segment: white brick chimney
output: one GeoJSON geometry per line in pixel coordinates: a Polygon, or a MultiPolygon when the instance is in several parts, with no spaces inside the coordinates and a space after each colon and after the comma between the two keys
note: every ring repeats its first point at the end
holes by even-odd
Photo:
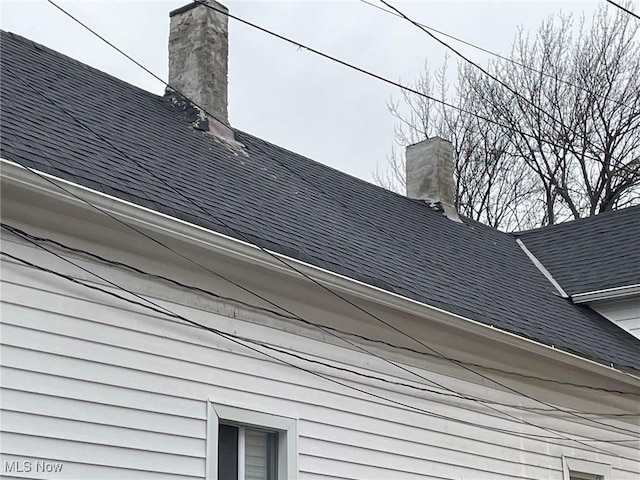
{"type": "MultiPolygon", "coordinates": [[[[227,97],[228,67],[228,16],[195,2],[170,12],[169,60],[169,85],[190,99],[224,125],[228,125],[227,97]]],[[[214,0],[206,0],[206,3],[220,10],[228,11],[228,9],[214,0]]]]}
{"type": "Polygon", "coordinates": [[[455,187],[453,175],[453,147],[450,142],[438,137],[434,137],[406,147],[406,191],[408,198],[423,200],[442,209],[446,216],[452,220],[460,222],[455,205],[455,187]]]}

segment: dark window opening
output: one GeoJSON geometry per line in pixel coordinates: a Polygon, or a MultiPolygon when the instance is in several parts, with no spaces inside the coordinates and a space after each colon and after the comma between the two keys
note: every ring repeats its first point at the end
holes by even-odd
{"type": "Polygon", "coordinates": [[[278,433],[254,428],[219,424],[218,435],[218,480],[277,480],[278,433]]]}

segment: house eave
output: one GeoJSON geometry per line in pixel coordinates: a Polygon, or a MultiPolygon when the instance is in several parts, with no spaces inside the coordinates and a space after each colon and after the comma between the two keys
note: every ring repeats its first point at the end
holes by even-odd
{"type": "Polygon", "coordinates": [[[318,282],[338,292],[399,310],[424,319],[454,327],[463,331],[518,348],[629,384],[637,387],[640,376],[613,366],[609,366],[497,328],[379,288],[359,281],[274,252],[267,252],[254,245],[167,215],[41,172],[36,175],[26,168],[7,159],[0,158],[2,182],[8,182],[25,189],[88,209],[91,204],[124,221],[217,253],[246,262],[251,265],[279,272],[305,282],[309,282],[273,256],[282,258],[301,272],[318,282]],[[56,186],[61,185],[68,193],[56,186]]]}
{"type": "Polygon", "coordinates": [[[640,284],[636,284],[630,285],[581,293],[572,295],[571,299],[574,303],[578,304],[617,299],[621,299],[633,296],[640,295],[640,284]]]}

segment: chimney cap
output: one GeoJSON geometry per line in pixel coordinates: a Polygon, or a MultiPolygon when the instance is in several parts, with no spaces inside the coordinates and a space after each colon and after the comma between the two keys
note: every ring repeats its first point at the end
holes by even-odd
{"type": "Polygon", "coordinates": [[[439,141],[451,144],[452,143],[448,140],[444,138],[437,135],[436,136],[428,137],[423,140],[417,142],[412,144],[407,145],[406,149],[411,148],[417,146],[424,143],[433,142],[439,141]]]}
{"type": "Polygon", "coordinates": [[[228,12],[228,8],[220,3],[214,0],[203,0],[201,1],[193,1],[193,2],[173,10],[169,14],[170,17],[184,13],[198,6],[202,6],[204,2],[212,5],[225,11],[228,12]]]}

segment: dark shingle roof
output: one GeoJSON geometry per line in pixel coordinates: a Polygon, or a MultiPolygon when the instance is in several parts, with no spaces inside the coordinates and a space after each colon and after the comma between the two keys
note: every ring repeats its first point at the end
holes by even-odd
{"type": "Polygon", "coordinates": [[[524,232],[517,234],[529,249],[541,262],[565,291],[569,295],[640,284],[640,205],[613,212],[606,212],[596,216],[524,232]]]}
{"type": "Polygon", "coordinates": [[[518,246],[514,237],[470,221],[463,224],[452,222],[423,202],[407,199],[237,130],[236,136],[247,148],[240,153],[192,126],[172,103],[16,35],[2,33],[2,157],[233,237],[246,236],[260,246],[466,317],[601,362],[640,369],[640,341],[586,307],[577,306],[560,297],[518,246]],[[16,75],[27,81],[59,106],[33,93],[16,75]],[[112,145],[98,138],[83,125],[97,129],[112,145]],[[79,124],[61,111],[60,106],[80,120],[79,124]]]}

